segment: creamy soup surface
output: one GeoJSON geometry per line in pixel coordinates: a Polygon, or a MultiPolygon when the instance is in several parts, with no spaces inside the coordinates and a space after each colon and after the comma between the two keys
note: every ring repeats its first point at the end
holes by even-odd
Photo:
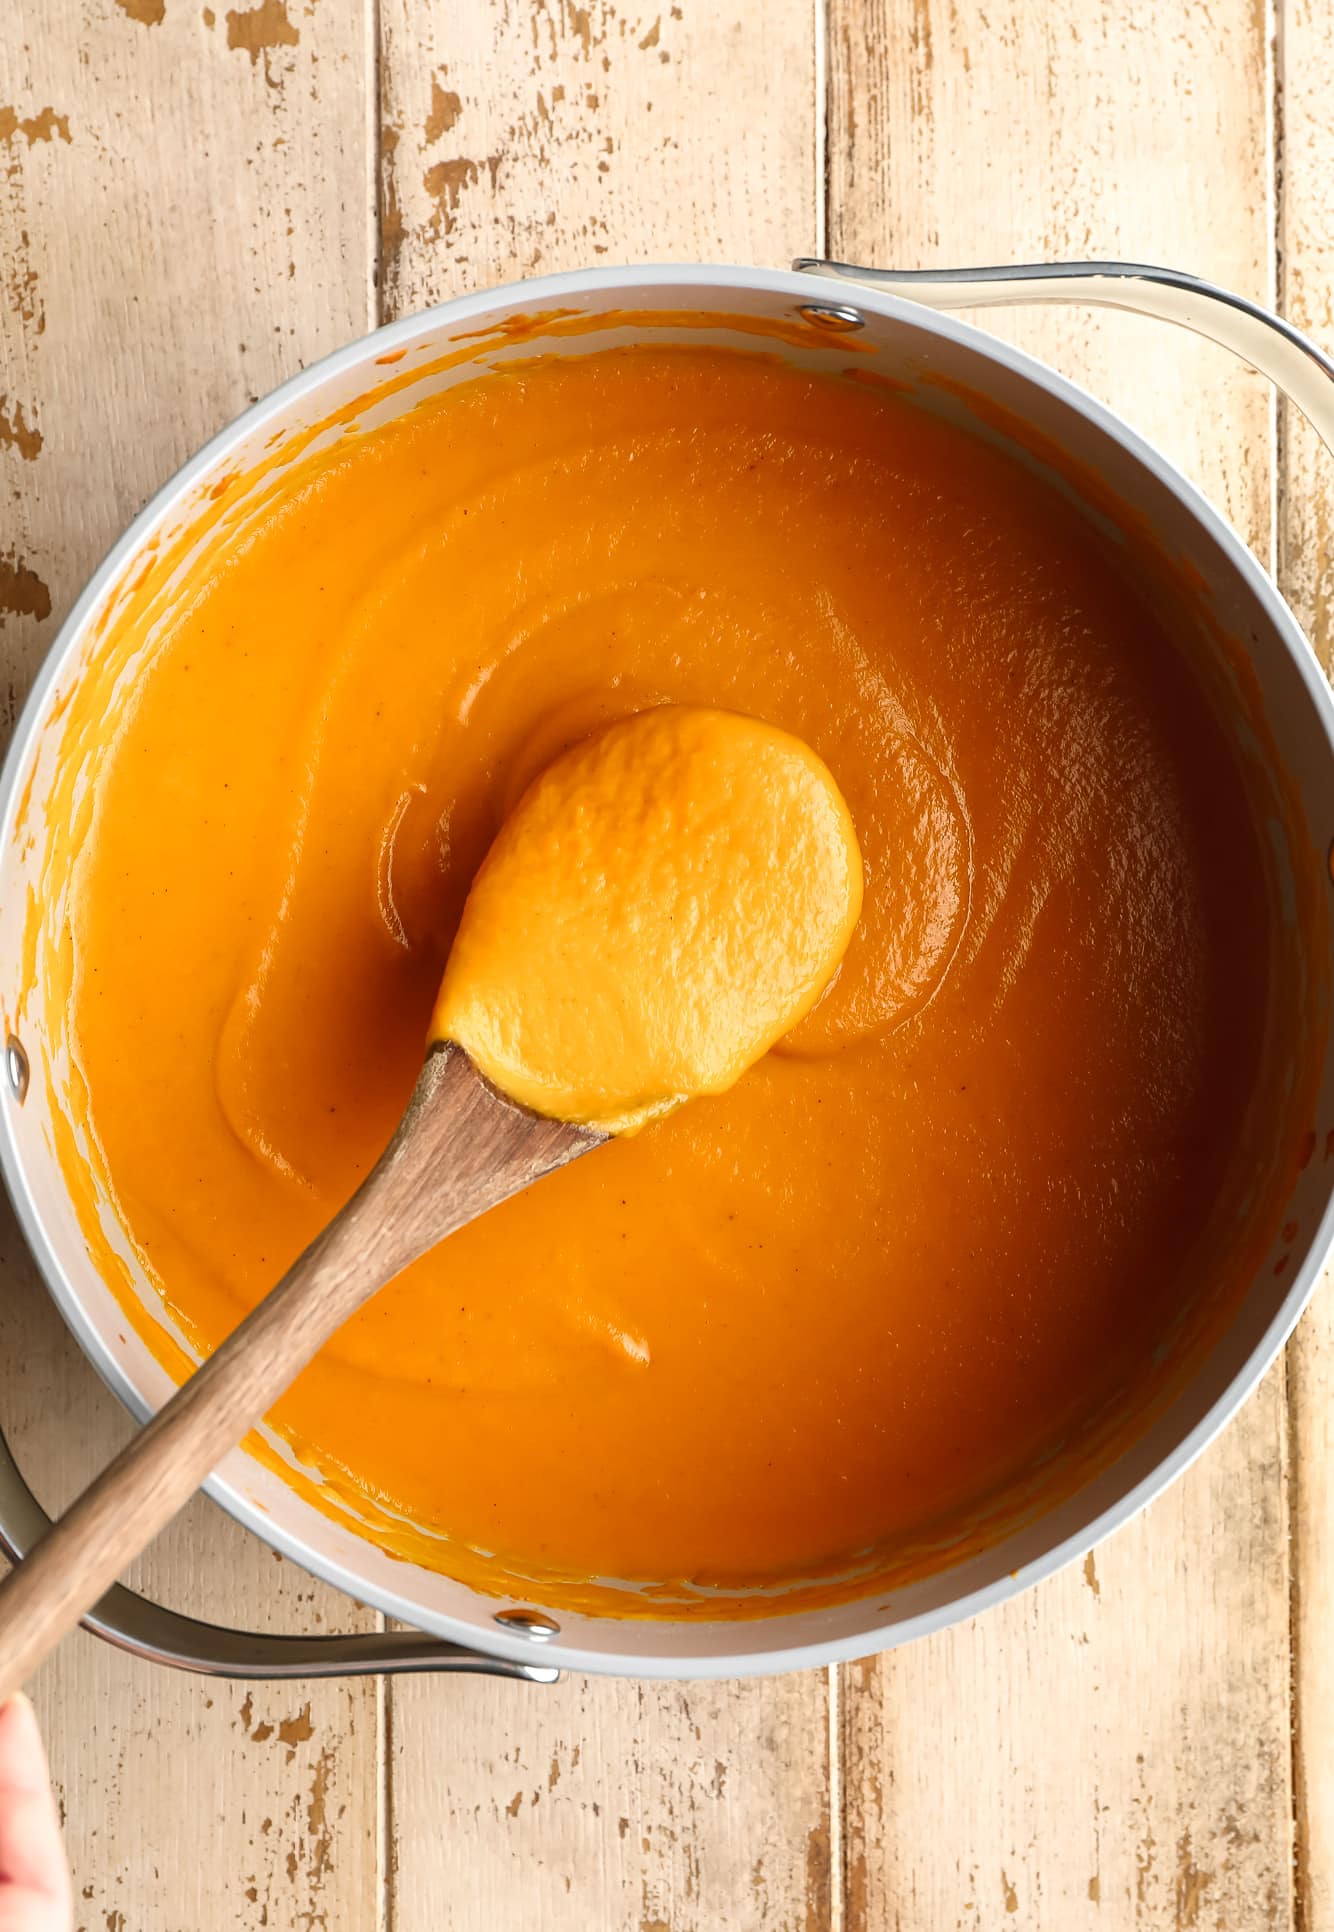
{"type": "Polygon", "coordinates": [[[141,1264],[193,1344],[214,1347],[344,1201],[392,1132],[417,1074],[443,968],[470,884],[505,815],[554,755],[613,722],[661,704],[719,708],[780,726],[814,749],[846,800],[864,868],[864,902],[840,971],[806,1018],[727,1093],[699,1099],[577,1163],[466,1230],[377,1296],[303,1375],[273,1417],[334,1507],[363,1516],[387,1546],[490,1589],[530,1579],[547,1603],[598,1601],[599,1579],[650,1585],[658,1614],[714,1613],[729,1592],[892,1564],[1065,1443],[1149,1362],[1205,1269],[1258,1071],[1273,969],[1271,889],[1239,768],[1177,651],[1110,555],[1050,488],[1004,455],[890,396],[734,351],[639,346],[488,374],[296,471],[257,530],[197,575],[116,720],[76,878],[70,1023],[98,1165],[141,1264]]]}

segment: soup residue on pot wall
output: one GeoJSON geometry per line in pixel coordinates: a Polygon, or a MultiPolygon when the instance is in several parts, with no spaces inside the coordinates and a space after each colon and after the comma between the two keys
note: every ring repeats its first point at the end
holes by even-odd
{"type": "Polygon", "coordinates": [[[1282,976],[1271,881],[1238,761],[1172,639],[1080,518],[1038,476],[891,394],[809,375],[760,354],[684,346],[620,349],[496,370],[317,455],[225,482],[215,541],[190,561],[151,560],[61,723],[65,801],[46,869],[68,881],[69,940],[48,931],[33,968],[67,988],[70,1078],[56,1130],[95,1245],[95,1200],[106,1203],[189,1348],[213,1348],[346,1198],[392,1131],[415,1078],[436,987],[469,880],[507,808],[552,754],[610,720],[661,702],[729,707],[783,725],[820,753],[849,801],[867,870],[864,916],[834,987],[791,1037],[739,1084],[542,1183],[420,1262],[347,1326],[273,1413],[306,1469],[301,1489],[393,1550],[481,1587],[619,1613],[694,1616],[793,1607],[941,1563],[1012,1510],[1124,1441],[1154,1397],[1153,1359],[1199,1308],[1239,1293],[1270,1230],[1267,1194],[1244,1230],[1234,1212],[1270,1154],[1255,1095],[1273,1085],[1282,976]]]}

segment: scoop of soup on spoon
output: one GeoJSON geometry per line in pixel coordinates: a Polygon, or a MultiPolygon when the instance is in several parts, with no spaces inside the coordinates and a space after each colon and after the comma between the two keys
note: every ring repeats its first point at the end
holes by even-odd
{"type": "Polygon", "coordinates": [[[449,1234],[557,1168],[693,1099],[726,1091],[814,1006],[835,975],[861,911],[862,869],[853,823],[832,775],[811,749],[780,729],[725,711],[666,706],[636,714],[558,756],[521,797],[476,875],[445,969],[420,1075],[397,1132],[356,1193],[269,1293],[0,1585],[0,1702],[21,1683],[262,1416],[338,1327],[380,1288],[449,1234]]]}

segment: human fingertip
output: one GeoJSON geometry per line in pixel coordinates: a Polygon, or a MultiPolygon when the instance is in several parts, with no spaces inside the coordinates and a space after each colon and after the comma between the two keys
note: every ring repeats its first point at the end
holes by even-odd
{"type": "Polygon", "coordinates": [[[39,1734],[38,1722],[34,1708],[26,1693],[20,1690],[12,1693],[0,1708],[0,1726],[13,1729],[19,1733],[39,1734]]]}

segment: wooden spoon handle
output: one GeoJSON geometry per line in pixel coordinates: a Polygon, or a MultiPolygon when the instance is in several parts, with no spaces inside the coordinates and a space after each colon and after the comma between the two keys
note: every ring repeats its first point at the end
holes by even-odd
{"type": "Polygon", "coordinates": [[[257,1423],[329,1337],[373,1293],[446,1235],[602,1140],[588,1131],[540,1118],[508,1103],[489,1088],[460,1049],[446,1045],[430,1052],[403,1120],[381,1159],[337,1217],[209,1359],[205,1361],[0,1585],[0,1704],[22,1683],[186,1501],[215,1465],[257,1423]]]}

